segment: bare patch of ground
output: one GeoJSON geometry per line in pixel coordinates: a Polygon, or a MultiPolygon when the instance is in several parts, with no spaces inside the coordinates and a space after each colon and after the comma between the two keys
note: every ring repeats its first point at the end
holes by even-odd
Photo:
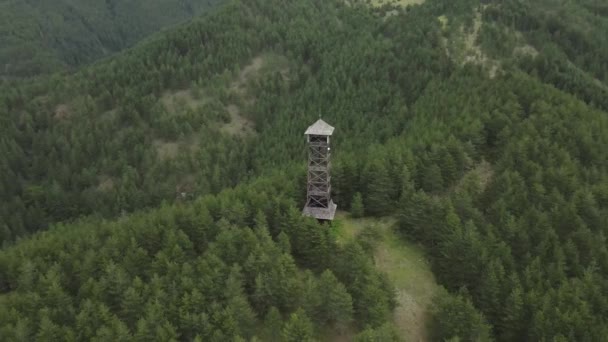
{"type": "Polygon", "coordinates": [[[260,77],[261,75],[273,72],[279,72],[285,80],[288,80],[289,67],[287,59],[283,56],[272,54],[263,54],[253,58],[250,63],[241,70],[238,76],[231,85],[230,89],[239,95],[246,97],[248,92],[247,85],[253,80],[260,77]]]}
{"type": "Polygon", "coordinates": [[[96,189],[102,192],[107,192],[113,190],[115,185],[114,181],[111,177],[105,176],[101,176],[99,179],[99,183],[96,189]]]}
{"type": "MultiPolygon", "coordinates": [[[[242,100],[242,106],[234,104],[229,104],[226,108],[230,116],[230,122],[221,127],[221,131],[228,134],[235,135],[241,135],[246,132],[248,126],[249,128],[248,120],[242,114],[241,108],[254,103],[255,99],[249,95],[248,84],[255,78],[257,78],[266,63],[265,58],[261,55],[253,58],[253,60],[241,70],[239,74],[229,87],[230,91],[237,97],[242,100]]],[[[253,128],[253,123],[250,124],[253,128]]]]}
{"type": "MultiPolygon", "coordinates": [[[[289,62],[286,57],[271,53],[265,53],[255,57],[239,71],[232,81],[227,84],[228,96],[220,101],[217,94],[212,89],[204,90],[197,88],[188,89],[165,93],[159,100],[170,115],[178,115],[189,110],[200,110],[204,111],[205,105],[223,103],[226,111],[229,115],[230,120],[227,124],[220,123],[218,129],[224,133],[236,136],[242,136],[254,133],[255,129],[253,121],[249,119],[248,108],[255,103],[255,98],[252,92],[252,83],[266,75],[277,72],[281,75],[284,81],[289,81],[289,62]]],[[[178,152],[178,143],[157,141],[155,147],[161,160],[171,159],[175,157],[178,152]]],[[[199,145],[195,142],[190,145],[191,150],[199,145]]]]}
{"type": "Polygon", "coordinates": [[[265,64],[265,60],[263,56],[257,56],[247,65],[242,69],[239,75],[235,81],[231,85],[230,89],[242,95],[247,91],[246,86],[249,81],[258,74],[264,65],[265,64]]]}
{"type": "Polygon", "coordinates": [[[483,52],[477,42],[482,25],[482,13],[477,10],[475,14],[472,31],[465,35],[465,55],[463,64],[470,63],[477,64],[488,68],[488,71],[490,78],[496,77],[499,67],[499,62],[491,59],[483,52]]]}
{"type": "Polygon", "coordinates": [[[188,109],[194,110],[198,108],[207,102],[207,99],[203,95],[196,97],[191,89],[184,90],[180,90],[175,92],[167,92],[161,97],[161,101],[168,113],[175,115],[188,109]]]}
{"type": "Polygon", "coordinates": [[[178,155],[179,151],[179,144],[176,142],[169,142],[160,140],[156,140],[152,143],[156,150],[158,158],[162,161],[174,159],[178,155]]]}
{"type": "MultiPolygon", "coordinates": [[[[485,5],[480,9],[475,9],[473,22],[473,26],[467,29],[463,26],[460,27],[458,37],[450,41],[443,36],[442,42],[445,48],[447,56],[462,65],[470,64],[480,65],[487,71],[490,78],[495,78],[498,74],[501,68],[500,61],[492,59],[486,55],[478,44],[478,40],[483,23],[482,18],[482,10],[488,7],[485,5]]],[[[445,32],[449,23],[448,18],[444,15],[437,17],[445,32]]]]}
{"type": "Polygon", "coordinates": [[[254,132],[254,124],[251,120],[247,118],[246,111],[247,107],[255,104],[255,99],[251,94],[249,87],[251,83],[262,76],[274,72],[279,72],[285,81],[289,81],[289,64],[287,59],[283,56],[272,54],[263,54],[253,58],[250,63],[244,67],[236,78],[231,84],[229,90],[241,101],[235,101],[242,104],[231,103],[225,107],[230,116],[230,122],[221,127],[221,131],[228,134],[240,136],[250,134],[254,132]]]}
{"type": "Polygon", "coordinates": [[[72,113],[70,107],[66,104],[61,104],[55,107],[53,118],[56,120],[62,120],[66,119],[70,117],[72,113]]]}
{"type": "Polygon", "coordinates": [[[254,123],[241,115],[239,107],[233,104],[227,106],[227,110],[230,115],[230,122],[226,124],[221,127],[221,131],[229,134],[234,135],[240,136],[250,134],[254,132],[254,123]]]}

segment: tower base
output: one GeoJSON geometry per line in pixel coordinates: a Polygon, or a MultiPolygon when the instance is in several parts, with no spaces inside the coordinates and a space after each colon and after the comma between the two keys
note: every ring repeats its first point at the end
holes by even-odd
{"type": "Polygon", "coordinates": [[[303,215],[306,216],[315,218],[319,220],[328,220],[330,221],[334,219],[337,209],[337,205],[332,201],[331,201],[328,208],[306,207],[303,210],[303,215]]]}

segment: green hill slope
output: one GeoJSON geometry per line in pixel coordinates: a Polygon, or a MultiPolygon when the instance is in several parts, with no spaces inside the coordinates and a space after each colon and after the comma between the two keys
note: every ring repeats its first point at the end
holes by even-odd
{"type": "Polygon", "coordinates": [[[16,76],[32,76],[73,67],[88,63],[121,50],[134,44],[145,37],[161,29],[186,20],[205,12],[220,2],[219,0],[190,1],[166,0],[142,1],[119,1],[115,0],[97,1],[84,1],[62,0],[49,2],[43,1],[10,0],[0,3],[0,78],[16,76]]]}
{"type": "Polygon", "coordinates": [[[381,271],[386,273],[395,288],[397,305],[394,314],[393,321],[400,335],[404,341],[414,341],[429,340],[428,328],[430,324],[432,303],[438,289],[435,279],[427,259],[419,247],[404,241],[395,231],[395,220],[390,218],[376,219],[354,219],[343,213],[339,213],[338,218],[334,225],[338,243],[345,244],[356,240],[371,248],[376,267],[381,271]]]}
{"type": "MultiPolygon", "coordinates": [[[[30,255],[28,244],[44,249],[63,235],[80,234],[81,224],[67,224],[57,232],[39,233],[59,222],[108,219],[136,220],[137,212],[169,202],[184,202],[263,180],[270,191],[252,188],[241,198],[220,196],[209,209],[214,222],[243,218],[238,227],[252,226],[253,213],[262,207],[277,244],[282,227],[299,226],[305,179],[305,150],[302,132],[320,116],[336,127],[332,183],[336,202],[346,210],[358,193],[366,216],[397,216],[399,234],[425,247],[438,284],[448,289],[433,301],[432,340],[600,340],[608,334],[608,248],[605,241],[608,224],[608,113],[601,101],[603,45],[582,44],[571,51],[562,33],[571,31],[590,43],[607,37],[602,14],[594,16],[586,30],[576,25],[577,15],[545,18],[548,1],[532,3],[526,12],[513,15],[519,1],[491,2],[429,0],[409,8],[326,1],[296,2],[257,0],[232,3],[206,18],[164,33],[127,52],[67,76],[60,75],[13,84],[0,90],[0,218],[0,235],[8,249],[1,264],[2,289],[18,311],[8,318],[7,329],[14,334],[33,309],[41,311],[36,319],[48,327],[65,325],[78,332],[77,309],[49,313],[43,309],[56,299],[40,277],[35,278],[33,294],[17,290],[25,268],[13,255],[30,255]],[[274,199],[278,184],[285,187],[285,201],[274,199]],[[535,29],[523,30],[532,18],[535,29]]],[[[384,323],[393,304],[389,282],[366,277],[347,264],[326,265],[314,254],[332,245],[312,227],[291,232],[289,244],[297,264],[321,277],[324,267],[331,268],[352,298],[362,298],[359,305],[370,306],[383,297],[379,311],[353,308],[359,329],[372,326],[361,338],[393,336],[384,323]]],[[[92,288],[73,278],[74,260],[82,259],[82,248],[39,261],[43,269],[56,260],[67,260],[59,280],[83,306],[87,298],[108,297],[110,287],[92,288]]],[[[100,232],[110,243],[115,232],[124,230],[123,243],[146,243],[143,225],[133,232],[125,225],[100,232]]],[[[146,273],[171,260],[169,247],[143,264],[146,273]]],[[[292,308],[279,311],[295,318],[292,325],[308,332],[306,319],[292,308]]],[[[573,12],[590,19],[588,5],[569,2],[573,12]]],[[[189,229],[187,221],[161,226],[173,230],[189,229]]],[[[178,328],[198,332],[204,328],[187,325],[187,318],[178,328]]],[[[168,280],[157,286],[168,293],[175,289],[168,280]]],[[[345,251],[357,259],[362,245],[345,251]]],[[[84,273],[95,280],[101,278],[95,269],[84,273]]],[[[154,322],[155,309],[140,309],[136,313],[148,312],[154,322]]],[[[132,323],[120,323],[126,324],[131,335],[139,329],[132,323]]],[[[124,322],[117,306],[108,310],[124,322]]],[[[314,310],[303,308],[307,317],[315,317],[314,310]]],[[[81,234],[95,232],[96,222],[81,234]]],[[[219,332],[233,331],[230,326],[221,326],[219,332]]],[[[243,260],[221,259],[229,265],[243,260]]],[[[87,246],[85,237],[74,244],[87,246]]],[[[250,304],[256,299],[249,286],[250,304]]]]}
{"type": "Polygon", "coordinates": [[[288,185],[285,176],[276,175],[271,179],[213,196],[209,196],[187,205],[167,206],[112,222],[81,222],[74,225],[60,226],[14,247],[0,251],[0,300],[4,306],[0,313],[0,336],[7,341],[29,340],[46,341],[93,340],[138,341],[160,340],[209,341],[244,340],[289,341],[309,341],[318,336],[320,331],[334,330],[339,337],[345,325],[357,331],[364,327],[379,326],[388,320],[393,303],[388,281],[374,269],[372,261],[357,245],[341,248],[332,239],[327,229],[311,219],[305,219],[292,206],[289,186],[276,186],[276,180],[288,185]]]}

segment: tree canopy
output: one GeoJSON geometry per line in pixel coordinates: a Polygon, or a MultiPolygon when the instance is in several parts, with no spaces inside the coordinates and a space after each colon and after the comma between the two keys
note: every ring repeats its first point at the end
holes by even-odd
{"type": "Polygon", "coordinates": [[[305,340],[318,337],[321,329],[354,326],[359,340],[392,339],[395,333],[387,323],[395,301],[391,285],[376,269],[364,246],[355,243],[337,246],[330,230],[300,216],[305,190],[305,128],[321,115],[335,127],[332,178],[335,200],[341,208],[352,208],[355,215],[397,216],[400,234],[425,246],[438,281],[448,290],[437,298],[434,313],[438,340],[599,340],[608,335],[608,135],[606,45],[608,22],[605,6],[592,0],[563,3],[557,0],[519,1],[428,0],[420,6],[403,7],[391,4],[372,8],[363,1],[310,1],[250,0],[230,2],[210,15],[159,34],[128,51],[69,74],[55,74],[28,80],[9,80],[0,85],[0,205],[0,305],[0,334],[16,339],[222,340],[233,339],[305,340]]]}

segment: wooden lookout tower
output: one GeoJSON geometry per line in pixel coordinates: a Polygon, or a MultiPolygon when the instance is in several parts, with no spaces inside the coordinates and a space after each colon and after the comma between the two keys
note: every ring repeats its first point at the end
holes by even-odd
{"type": "Polygon", "coordinates": [[[303,211],[303,215],[316,218],[317,220],[329,221],[333,220],[338,206],[332,202],[331,196],[330,171],[331,167],[330,158],[331,153],[330,146],[330,139],[335,128],[320,119],[307,129],[305,133],[309,147],[308,169],[307,192],[307,200],[303,211]]]}

